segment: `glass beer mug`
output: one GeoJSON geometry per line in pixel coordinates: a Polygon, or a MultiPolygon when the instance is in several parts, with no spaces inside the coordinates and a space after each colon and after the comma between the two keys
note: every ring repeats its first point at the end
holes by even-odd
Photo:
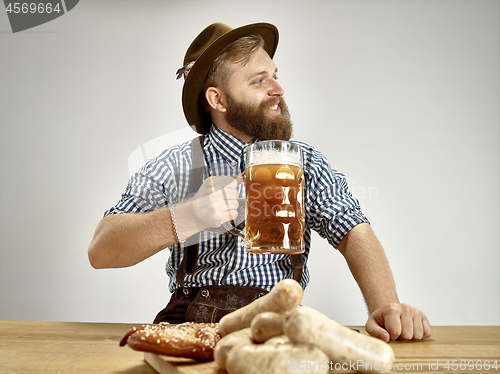
{"type": "Polygon", "coordinates": [[[251,253],[273,253],[296,254],[304,252],[304,230],[305,222],[304,213],[303,168],[302,151],[299,145],[286,141],[271,140],[258,142],[247,146],[245,159],[246,163],[246,169],[244,177],[245,195],[245,226],[243,230],[237,229],[230,230],[244,239],[246,250],[251,253]]]}

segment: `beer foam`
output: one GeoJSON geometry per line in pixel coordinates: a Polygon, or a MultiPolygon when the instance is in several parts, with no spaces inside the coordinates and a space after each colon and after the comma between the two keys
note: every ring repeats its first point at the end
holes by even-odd
{"type": "Polygon", "coordinates": [[[272,164],[289,164],[299,166],[301,166],[300,153],[298,152],[293,152],[289,151],[285,153],[278,150],[273,150],[265,149],[263,150],[253,150],[252,156],[251,165],[272,164]]]}

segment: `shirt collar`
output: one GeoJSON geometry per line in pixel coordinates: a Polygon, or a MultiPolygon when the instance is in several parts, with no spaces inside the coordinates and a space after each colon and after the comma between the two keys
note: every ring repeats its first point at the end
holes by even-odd
{"type": "Polygon", "coordinates": [[[245,148],[248,144],[244,140],[239,139],[232,135],[225,132],[212,123],[211,129],[209,135],[209,139],[211,143],[227,162],[231,164],[238,161],[241,157],[245,148]]]}

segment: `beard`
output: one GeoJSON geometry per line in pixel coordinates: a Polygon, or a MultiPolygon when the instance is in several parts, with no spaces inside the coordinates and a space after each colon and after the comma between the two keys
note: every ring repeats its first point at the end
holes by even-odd
{"type": "Polygon", "coordinates": [[[253,105],[239,102],[230,94],[226,92],[227,104],[227,110],[225,114],[225,119],[227,123],[235,129],[255,139],[264,140],[284,140],[288,141],[292,135],[292,124],[289,111],[287,105],[282,97],[273,97],[264,101],[258,105],[253,105]],[[277,103],[282,113],[274,115],[268,113],[270,107],[277,103]]]}

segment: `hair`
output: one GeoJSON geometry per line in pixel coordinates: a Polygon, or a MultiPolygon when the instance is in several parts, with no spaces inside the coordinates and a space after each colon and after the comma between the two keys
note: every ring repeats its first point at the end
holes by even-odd
{"type": "Polygon", "coordinates": [[[203,92],[205,92],[207,88],[212,87],[220,88],[226,90],[228,86],[230,74],[231,72],[227,63],[239,64],[245,66],[252,58],[258,50],[259,48],[264,46],[264,39],[259,35],[252,34],[240,38],[226,46],[213,62],[208,71],[203,88],[203,92]]]}

